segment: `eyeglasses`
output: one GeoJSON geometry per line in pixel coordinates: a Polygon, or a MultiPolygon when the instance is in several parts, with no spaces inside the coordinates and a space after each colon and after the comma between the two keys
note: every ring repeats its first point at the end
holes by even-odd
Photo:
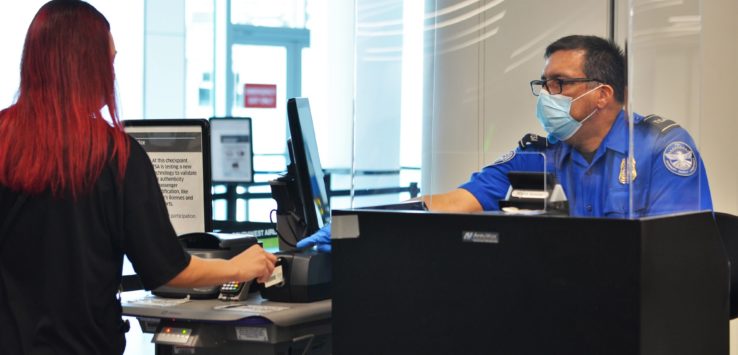
{"type": "Polygon", "coordinates": [[[530,83],[531,90],[534,96],[539,96],[542,89],[545,89],[548,93],[553,95],[561,93],[564,85],[575,83],[586,82],[602,82],[601,80],[589,78],[575,78],[569,79],[553,78],[555,79],[539,80],[532,80],[530,83]]]}

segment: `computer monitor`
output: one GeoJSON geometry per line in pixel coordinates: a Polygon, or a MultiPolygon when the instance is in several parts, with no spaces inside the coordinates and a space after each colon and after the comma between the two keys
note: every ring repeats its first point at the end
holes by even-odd
{"type": "Polygon", "coordinates": [[[212,178],[214,183],[252,183],[254,174],[253,163],[252,126],[250,117],[212,117],[210,121],[212,166],[212,178]]]}
{"type": "Polygon", "coordinates": [[[290,98],[287,104],[288,121],[290,136],[288,147],[292,164],[294,168],[294,175],[299,201],[293,201],[297,209],[302,215],[305,227],[303,235],[295,237],[300,239],[310,235],[326,224],[330,222],[330,207],[322,167],[320,161],[308,98],[290,98]]]}
{"type": "Polygon", "coordinates": [[[152,162],[163,194],[166,201],[170,219],[178,235],[196,232],[212,231],[212,189],[210,151],[210,137],[209,122],[205,119],[147,119],[143,120],[123,120],[124,130],[139,142],[147,153],[152,162]]]}

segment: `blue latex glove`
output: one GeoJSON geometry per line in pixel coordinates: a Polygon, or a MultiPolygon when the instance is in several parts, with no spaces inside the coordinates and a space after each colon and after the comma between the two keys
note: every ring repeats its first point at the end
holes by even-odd
{"type": "Polygon", "coordinates": [[[330,224],[326,224],[325,226],[320,229],[310,236],[303,239],[298,242],[295,246],[299,249],[307,248],[316,245],[318,251],[325,252],[331,252],[330,228],[330,224]]]}

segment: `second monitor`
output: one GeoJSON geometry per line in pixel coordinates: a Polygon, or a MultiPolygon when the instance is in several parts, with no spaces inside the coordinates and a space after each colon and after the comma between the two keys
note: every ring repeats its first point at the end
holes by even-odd
{"type": "Polygon", "coordinates": [[[214,183],[250,183],[254,181],[252,131],[251,119],[247,117],[215,117],[210,119],[212,166],[212,179],[214,183]]]}
{"type": "Polygon", "coordinates": [[[288,172],[285,176],[271,182],[272,194],[277,202],[277,231],[280,237],[280,249],[288,249],[294,247],[296,242],[314,233],[319,229],[330,222],[330,210],[329,201],[324,179],[324,175],[320,161],[308,98],[290,98],[287,104],[287,108],[290,137],[287,144],[291,161],[287,168],[288,172]]]}

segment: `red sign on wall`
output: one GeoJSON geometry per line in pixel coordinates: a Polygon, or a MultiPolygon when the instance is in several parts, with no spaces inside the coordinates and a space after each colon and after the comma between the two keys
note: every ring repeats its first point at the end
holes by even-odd
{"type": "Polygon", "coordinates": [[[276,103],[277,87],[273,84],[245,84],[244,89],[244,107],[249,108],[276,108],[276,103]]]}

